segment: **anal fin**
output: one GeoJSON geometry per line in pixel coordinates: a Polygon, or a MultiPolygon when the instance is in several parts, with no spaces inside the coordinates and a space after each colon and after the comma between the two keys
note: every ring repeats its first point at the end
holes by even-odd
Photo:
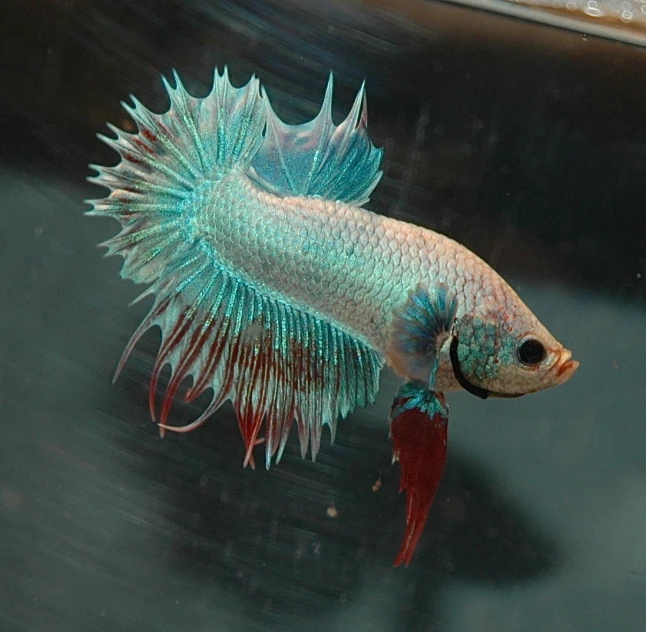
{"type": "Polygon", "coordinates": [[[443,394],[429,391],[422,382],[408,382],[402,386],[394,401],[390,418],[390,431],[393,442],[393,461],[399,461],[401,470],[400,491],[407,491],[406,525],[404,539],[394,565],[409,565],[424,528],[428,514],[442,475],[446,458],[447,444],[448,409],[443,394]]]}
{"type": "Polygon", "coordinates": [[[162,341],[151,379],[150,404],[152,418],[156,417],[155,393],[161,370],[167,364],[171,366],[171,377],[165,391],[158,422],[162,431],[188,432],[202,425],[227,398],[233,403],[245,447],[244,465],[254,466],[253,449],[261,443],[265,446],[265,463],[268,468],[273,457],[279,460],[285,447],[291,426],[296,421],[303,457],[309,448],[314,460],[319,450],[323,425],[329,425],[333,438],[338,416],[344,417],[357,406],[363,406],[374,401],[383,360],[374,350],[332,324],[284,302],[268,297],[206,256],[195,255],[176,275],[171,268],[167,277],[143,294],[156,293],[155,303],[125,349],[120,368],[147,328],[157,325],[162,329],[162,341]],[[207,389],[213,390],[212,400],[198,419],[180,428],[168,422],[173,401],[182,382],[190,376],[193,381],[184,398],[191,402],[207,389]]]}

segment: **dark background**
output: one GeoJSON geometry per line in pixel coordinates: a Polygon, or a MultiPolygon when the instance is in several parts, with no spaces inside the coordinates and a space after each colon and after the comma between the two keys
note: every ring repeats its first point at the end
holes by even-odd
{"type": "MultiPolygon", "coordinates": [[[[644,425],[646,125],[646,50],[448,5],[426,2],[348,2],[33,0],[7,4],[0,28],[0,631],[203,630],[642,630],[646,609],[646,430],[644,425]],[[465,393],[451,397],[452,423],[448,467],[414,563],[407,570],[391,568],[403,532],[405,499],[397,495],[398,466],[392,467],[386,419],[397,381],[385,371],[377,404],[341,422],[334,447],[326,441],[316,464],[300,459],[294,436],[281,463],[269,472],[242,470],[242,444],[228,404],[196,433],[161,440],[147,416],[147,382],[159,337],[155,331],[145,336],[116,385],[109,382],[120,353],[148,306],[126,307],[140,290],[118,279],[119,260],[102,260],[95,244],[116,233],[116,224],[83,217],[83,200],[101,194],[84,180],[89,162],[114,164],[116,156],[95,138],[107,122],[129,125],[118,103],[132,93],[156,112],[168,107],[159,76],[176,68],[193,94],[207,94],[214,66],[226,65],[239,86],[254,72],[261,78],[279,115],[293,124],[316,114],[330,69],[336,73],[335,114],[344,117],[363,78],[367,82],[371,137],[385,149],[385,175],[372,198],[371,209],[448,233],[471,248],[505,274],[547,325],[583,363],[576,377],[564,387],[512,402],[479,402],[465,393]]],[[[196,417],[199,404],[174,407],[175,423],[196,417]]]]}

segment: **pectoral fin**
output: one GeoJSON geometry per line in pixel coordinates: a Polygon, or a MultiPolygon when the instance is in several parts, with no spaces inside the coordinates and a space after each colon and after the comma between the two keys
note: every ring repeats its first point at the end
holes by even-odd
{"type": "Polygon", "coordinates": [[[445,285],[441,284],[434,288],[432,292],[420,285],[410,292],[408,299],[394,314],[391,336],[387,352],[389,362],[396,372],[410,379],[426,383],[429,390],[435,391],[435,381],[439,363],[439,350],[443,342],[450,333],[456,316],[457,304],[455,298],[445,285]]]}
{"type": "Polygon", "coordinates": [[[406,529],[404,539],[394,565],[409,564],[421,535],[444,469],[447,447],[448,408],[442,393],[435,393],[427,389],[423,382],[408,382],[402,386],[394,401],[390,418],[390,431],[394,446],[393,461],[399,461],[401,470],[400,491],[406,490],[407,494],[406,529]]]}

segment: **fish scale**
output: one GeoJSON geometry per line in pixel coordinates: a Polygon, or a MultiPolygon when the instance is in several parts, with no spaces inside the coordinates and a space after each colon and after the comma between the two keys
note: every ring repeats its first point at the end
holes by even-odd
{"type": "Polygon", "coordinates": [[[274,297],[331,320],[342,330],[367,342],[385,356],[393,312],[420,283],[432,288],[442,284],[448,284],[460,299],[458,313],[468,312],[490,298],[513,310],[517,296],[506,283],[494,285],[488,280],[488,266],[460,244],[437,233],[347,205],[324,200],[303,198],[283,198],[261,191],[250,179],[237,177],[231,184],[218,191],[217,200],[211,200],[195,212],[208,218],[207,241],[217,255],[248,281],[274,297]],[[226,208],[227,212],[210,212],[214,208],[226,208]],[[464,273],[468,268],[471,281],[464,273]]]}
{"type": "Polygon", "coordinates": [[[159,326],[162,340],[150,382],[149,405],[162,433],[192,431],[211,417],[226,400],[232,401],[245,447],[243,464],[254,467],[254,448],[264,443],[266,468],[280,459],[295,421],[302,454],[317,458],[324,424],[335,435],[338,418],[374,401],[384,362],[404,378],[389,415],[394,460],[401,462],[401,489],[407,492],[405,537],[395,564],[410,563],[442,474],[447,448],[448,406],[443,392],[463,388],[477,397],[522,395],[565,382],[578,366],[495,270],[460,244],[435,232],[362,209],[379,180],[382,151],[373,146],[367,132],[367,109],[363,85],[346,119],[336,126],[331,118],[332,76],[320,112],[311,122],[290,126],[278,119],[256,77],[240,89],[231,86],[226,69],[221,76],[216,70],[212,91],[204,98],[191,97],[174,74],[175,87],[163,80],[171,103],[166,114],[154,114],[133,98],[134,106],[124,105],[139,129],[133,135],[109,126],[116,136],[100,138],[122,156],[115,167],[97,167],[92,181],[111,190],[106,198],[92,201],[90,214],[118,219],[122,231],[105,243],[109,253],[123,256],[122,277],[150,284],[140,297],[154,296],[153,306],[128,343],[117,370],[118,374],[136,343],[149,327],[159,326]],[[198,419],[180,428],[171,424],[173,399],[184,380],[192,381],[184,397],[190,402],[209,390],[212,398],[198,419]],[[172,367],[160,410],[157,406],[157,383],[165,365],[172,367]]]}

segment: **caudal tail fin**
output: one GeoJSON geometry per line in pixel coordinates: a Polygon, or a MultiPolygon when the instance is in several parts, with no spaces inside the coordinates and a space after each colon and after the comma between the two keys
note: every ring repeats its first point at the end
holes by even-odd
{"type": "Polygon", "coordinates": [[[90,165],[98,174],[87,179],[112,191],[106,198],[87,201],[94,206],[87,215],[113,217],[121,223],[123,231],[101,245],[108,247],[107,255],[119,254],[125,258],[121,276],[139,283],[153,282],[180,259],[188,247],[186,212],[195,203],[194,195],[201,182],[214,177],[216,172],[239,164],[243,169],[247,167],[262,143],[265,124],[265,107],[259,92],[259,82],[254,76],[244,87],[236,88],[230,85],[226,68],[221,76],[216,70],[212,91],[204,98],[195,98],[188,93],[174,71],[175,88],[164,78],[164,85],[170,97],[170,107],[165,114],[154,114],[132,96],[133,105],[121,104],[137,123],[138,133],[128,133],[108,124],[116,139],[99,134],[100,139],[120,154],[122,160],[114,167],[90,165]]]}

